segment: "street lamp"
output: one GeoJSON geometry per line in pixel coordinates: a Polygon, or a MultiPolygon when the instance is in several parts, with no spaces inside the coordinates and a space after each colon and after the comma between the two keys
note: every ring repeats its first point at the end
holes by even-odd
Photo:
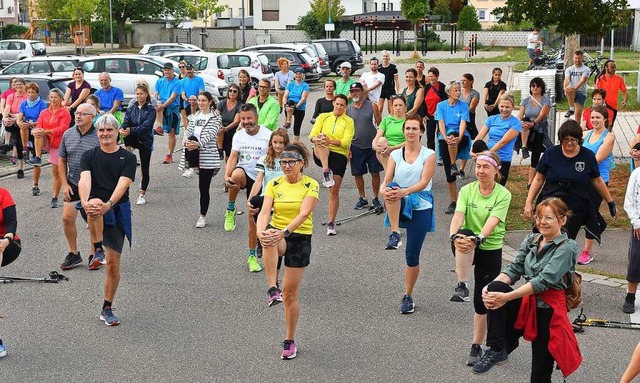
{"type": "Polygon", "coordinates": [[[113,36],[113,32],[112,13],[112,0],[109,0],[109,11],[110,31],[110,50],[113,54],[114,49],[113,36]]]}

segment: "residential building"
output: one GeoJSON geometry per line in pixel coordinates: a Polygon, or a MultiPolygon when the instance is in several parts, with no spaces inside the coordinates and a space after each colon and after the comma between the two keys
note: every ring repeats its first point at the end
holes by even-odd
{"type": "Polygon", "coordinates": [[[18,1],[16,0],[0,0],[0,23],[2,23],[2,26],[9,24],[18,24],[20,20],[19,19],[19,13],[20,13],[18,1]]]}
{"type": "Polygon", "coordinates": [[[478,15],[478,19],[483,28],[486,29],[498,23],[500,16],[493,15],[492,12],[495,8],[506,6],[506,0],[469,0],[469,5],[475,6],[478,15]]]}

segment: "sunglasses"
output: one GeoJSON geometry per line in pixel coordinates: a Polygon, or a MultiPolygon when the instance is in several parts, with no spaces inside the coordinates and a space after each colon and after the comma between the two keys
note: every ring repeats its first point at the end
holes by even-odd
{"type": "Polygon", "coordinates": [[[561,140],[562,145],[563,144],[578,144],[579,140],[574,138],[568,138],[566,139],[561,140]]]}
{"type": "Polygon", "coordinates": [[[238,93],[238,90],[234,89],[230,89],[229,91],[228,89],[228,93],[238,93]]]}
{"type": "Polygon", "coordinates": [[[185,68],[185,66],[179,66],[180,69],[185,68]]]}

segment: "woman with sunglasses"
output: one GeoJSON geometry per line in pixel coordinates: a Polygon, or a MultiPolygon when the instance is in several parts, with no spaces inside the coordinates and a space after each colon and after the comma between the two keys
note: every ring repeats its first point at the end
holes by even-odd
{"type": "Polygon", "coordinates": [[[535,77],[530,82],[529,92],[530,96],[524,98],[521,102],[518,117],[522,123],[522,131],[521,135],[522,147],[522,157],[526,159],[531,154],[531,159],[527,185],[531,184],[536,172],[535,170],[542,154],[546,149],[545,145],[549,144],[547,117],[550,111],[550,101],[546,94],[546,84],[541,78],[535,77]]]}
{"type": "Polygon", "coordinates": [[[404,134],[404,125],[407,115],[407,106],[406,99],[400,95],[395,95],[390,98],[392,105],[393,113],[383,118],[378,127],[377,133],[372,142],[372,146],[376,153],[376,157],[386,172],[388,159],[391,152],[404,146],[406,138],[404,134]]]}
{"type": "Polygon", "coordinates": [[[294,340],[300,309],[298,295],[305,268],[310,263],[311,245],[311,238],[313,230],[313,211],[318,201],[319,185],[317,181],[301,172],[309,164],[309,155],[305,147],[300,144],[286,146],[280,157],[280,162],[284,175],[270,181],[266,187],[263,204],[257,223],[257,236],[263,247],[263,259],[267,281],[269,302],[279,303],[278,296],[284,301],[285,321],[285,337],[281,359],[291,359],[297,356],[297,347],[294,340]],[[277,257],[284,257],[285,269],[281,293],[277,285],[277,257]]]}
{"type": "Polygon", "coordinates": [[[86,98],[91,92],[91,86],[88,82],[84,80],[84,70],[80,67],[76,67],[73,71],[72,75],[73,79],[68,85],[64,95],[63,104],[68,109],[71,116],[74,115],[75,111],[80,104],[84,102],[86,98]]]}
{"type": "Polygon", "coordinates": [[[236,84],[231,84],[228,89],[228,94],[226,98],[218,102],[217,110],[222,119],[222,126],[218,134],[217,144],[220,151],[220,157],[224,158],[224,162],[226,165],[226,158],[230,157],[233,137],[240,123],[240,117],[239,113],[242,103],[240,100],[240,96],[241,88],[236,84]]]}
{"type": "Polygon", "coordinates": [[[616,205],[600,173],[596,157],[592,151],[582,146],[583,140],[581,127],[575,120],[571,119],[563,123],[558,131],[558,139],[560,144],[548,149],[542,157],[536,169],[536,174],[529,190],[524,207],[524,217],[528,220],[532,220],[535,206],[533,201],[537,198],[538,203],[549,197],[558,197],[568,206],[572,213],[566,224],[566,231],[569,238],[575,239],[582,225],[599,243],[601,234],[604,229],[602,224],[603,220],[590,196],[589,190],[593,187],[608,204],[609,212],[613,218],[617,215],[616,205]]]}
{"type": "Polygon", "coordinates": [[[392,229],[386,248],[388,250],[398,249],[401,245],[399,227],[406,228],[406,238],[404,292],[400,310],[402,314],[410,314],[414,312],[413,290],[420,272],[419,260],[426,233],[435,231],[435,218],[433,207],[432,179],[435,171],[436,161],[435,152],[421,145],[420,140],[425,131],[425,127],[420,116],[412,115],[407,117],[403,127],[403,132],[406,138],[406,143],[403,148],[392,152],[389,158],[387,171],[379,193],[384,197],[388,216],[384,225],[392,229]]]}
{"type": "MultiPolygon", "coordinates": [[[[531,341],[531,362],[530,383],[551,383],[555,363],[565,378],[574,372],[582,362],[579,346],[567,314],[564,276],[568,273],[574,271],[578,249],[576,242],[568,238],[563,229],[569,218],[571,212],[565,203],[558,198],[549,198],[540,202],[535,212],[535,226],[539,233],[529,234],[522,243],[514,261],[509,264],[494,280],[482,289],[482,298],[487,310],[487,344],[488,348],[482,356],[481,360],[473,365],[472,372],[476,374],[484,374],[490,371],[494,366],[506,363],[511,353],[517,348],[521,337],[531,341]],[[526,278],[525,283],[516,288],[511,286],[521,278],[526,278]]],[[[548,151],[543,158],[547,157],[548,151]]]]}

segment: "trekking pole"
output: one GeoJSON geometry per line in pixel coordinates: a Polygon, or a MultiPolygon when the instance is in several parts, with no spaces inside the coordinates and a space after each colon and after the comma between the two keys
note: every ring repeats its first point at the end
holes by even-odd
{"type": "Polygon", "coordinates": [[[36,277],[18,277],[4,276],[0,276],[0,283],[5,284],[17,282],[34,282],[53,283],[57,283],[60,281],[68,281],[69,278],[55,271],[51,271],[47,277],[40,278],[36,277]]]}
{"type": "Polygon", "coordinates": [[[587,318],[583,313],[583,308],[580,313],[573,323],[574,325],[578,326],[578,332],[583,332],[582,327],[595,327],[608,328],[627,329],[631,329],[640,330],[640,323],[632,322],[628,322],[594,318],[587,318]]]}

